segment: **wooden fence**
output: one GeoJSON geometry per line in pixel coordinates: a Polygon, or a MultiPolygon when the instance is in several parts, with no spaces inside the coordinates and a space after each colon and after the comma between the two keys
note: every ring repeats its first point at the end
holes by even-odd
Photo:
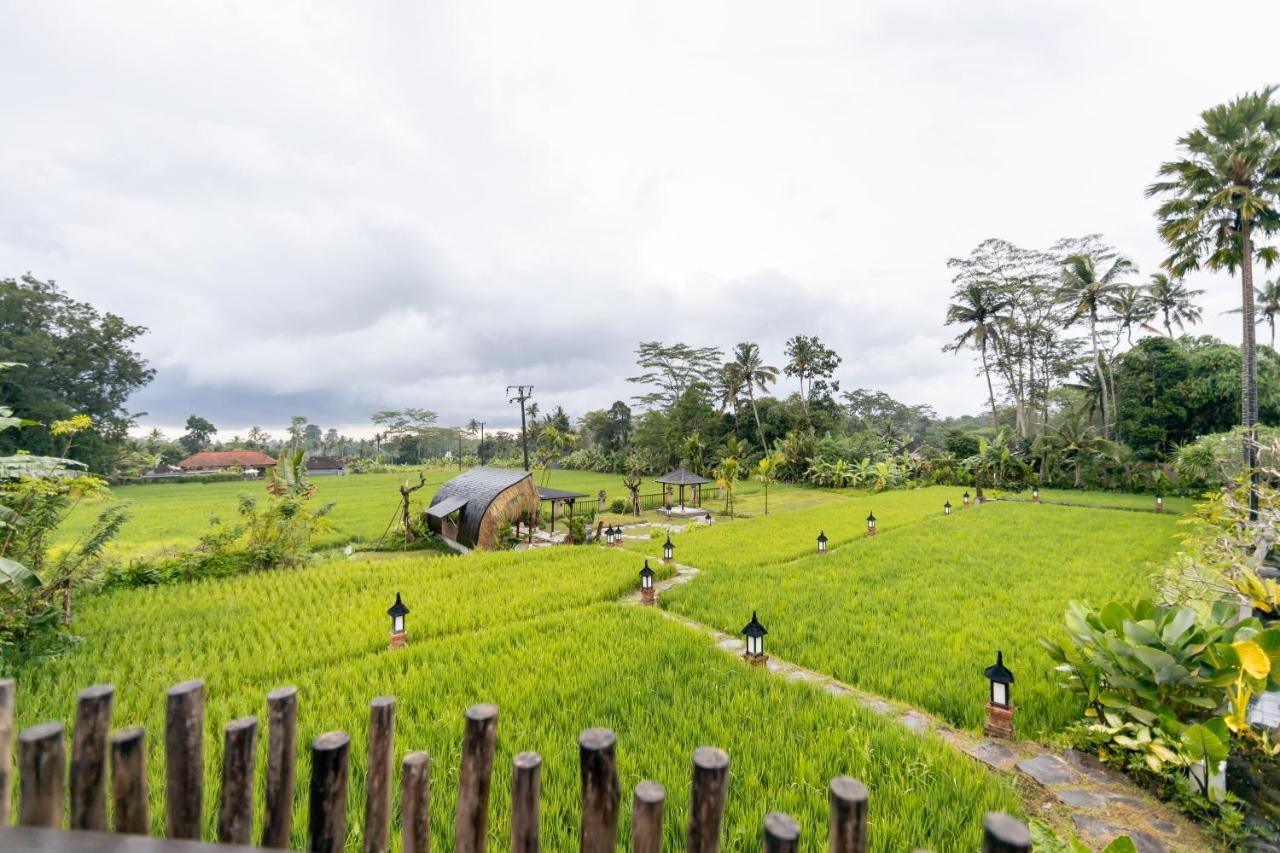
{"type": "MultiPolygon", "coordinates": [[[[99,684],[79,693],[68,774],[63,722],[48,722],[28,727],[18,737],[19,823],[26,827],[106,832],[110,791],[114,832],[145,836],[150,831],[144,731],[140,726],[110,733],[113,687],[99,684]]],[[[167,691],[164,741],[166,838],[199,840],[203,823],[204,749],[204,681],[182,681],[167,691]]],[[[466,709],[454,829],[456,852],[479,853],[486,851],[498,708],[482,703],[466,709]]],[[[296,777],[297,689],[287,686],[267,694],[267,757],[263,822],[258,844],[265,848],[287,848],[292,827],[296,777]]],[[[621,795],[613,731],[592,727],[578,736],[582,804],[578,848],[584,853],[606,853],[617,848],[621,795]]],[[[346,844],[350,737],[334,730],[312,740],[307,849],[339,852],[346,844]]],[[[245,717],[226,723],[216,835],[220,844],[251,845],[258,719],[245,717]]],[[[362,851],[387,851],[392,817],[395,698],[381,696],[371,701],[362,851]]],[[[693,752],[691,802],[685,836],[687,853],[716,853],[720,848],[721,823],[727,795],[729,756],[719,748],[701,747],[693,752]]],[[[834,853],[866,853],[869,843],[868,790],[860,781],[844,776],[832,779],[828,788],[828,847],[834,853]]],[[[540,851],[540,755],[523,751],[513,759],[510,848],[515,853],[540,851]]],[[[430,849],[429,762],[425,751],[404,754],[400,787],[402,844],[406,853],[425,853],[430,849]]],[[[658,782],[644,781],[633,792],[630,851],[657,853],[662,849],[665,790],[658,782]]],[[[15,682],[0,679],[0,825],[10,814],[15,682]]],[[[985,815],[983,849],[989,853],[1015,853],[1032,849],[1027,826],[1006,814],[985,815]]],[[[765,853],[786,853],[799,849],[799,826],[789,815],[773,812],[763,819],[762,842],[765,853]]],[[[95,849],[87,836],[59,834],[68,843],[52,847],[42,835],[42,849],[95,849]]],[[[11,844],[31,840],[20,830],[8,830],[11,844]]],[[[170,845],[153,841],[147,850],[166,850],[170,845]]]]}

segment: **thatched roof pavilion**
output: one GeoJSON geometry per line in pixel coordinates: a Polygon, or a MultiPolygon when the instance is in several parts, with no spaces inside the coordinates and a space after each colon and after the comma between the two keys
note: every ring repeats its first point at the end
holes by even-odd
{"type": "Polygon", "coordinates": [[[499,529],[503,523],[513,523],[526,514],[532,518],[538,512],[539,500],[530,472],[477,466],[446,482],[437,490],[426,512],[429,527],[434,532],[470,548],[491,548],[497,543],[499,529]]]}
{"type": "Polygon", "coordinates": [[[666,485],[679,487],[679,504],[683,510],[684,504],[684,490],[686,486],[693,486],[697,488],[697,497],[700,505],[700,486],[713,481],[695,474],[682,466],[674,469],[666,474],[656,478],[656,482],[666,485]]]}

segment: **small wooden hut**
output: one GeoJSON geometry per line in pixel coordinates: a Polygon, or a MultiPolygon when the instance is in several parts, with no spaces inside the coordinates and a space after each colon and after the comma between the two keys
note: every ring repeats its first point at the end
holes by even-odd
{"type": "Polygon", "coordinates": [[[664,485],[664,500],[670,504],[670,487],[679,486],[679,505],[682,511],[685,507],[685,487],[690,486],[694,487],[693,506],[701,506],[701,486],[713,482],[708,479],[694,474],[684,467],[679,467],[664,475],[656,478],[656,482],[664,485]]]}
{"type": "Polygon", "coordinates": [[[469,548],[478,549],[492,548],[497,544],[499,528],[505,523],[515,523],[524,515],[536,517],[539,507],[539,497],[530,472],[487,467],[475,467],[446,482],[436,491],[426,512],[429,527],[435,533],[469,548]]]}

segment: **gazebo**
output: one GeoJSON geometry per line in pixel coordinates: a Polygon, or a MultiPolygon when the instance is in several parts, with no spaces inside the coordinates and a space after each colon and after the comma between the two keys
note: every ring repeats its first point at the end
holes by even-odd
{"type": "Polygon", "coordinates": [[[550,531],[554,533],[555,513],[557,504],[567,503],[569,508],[568,517],[572,520],[576,499],[588,497],[586,493],[563,490],[539,486],[537,491],[540,502],[551,501],[551,516],[550,531]]]}
{"type": "Polygon", "coordinates": [[[656,482],[669,486],[679,486],[679,503],[681,511],[685,510],[684,501],[685,494],[684,490],[686,486],[695,486],[695,503],[700,506],[701,500],[700,486],[704,484],[711,483],[712,481],[694,474],[685,467],[681,466],[656,479],[656,482]]]}

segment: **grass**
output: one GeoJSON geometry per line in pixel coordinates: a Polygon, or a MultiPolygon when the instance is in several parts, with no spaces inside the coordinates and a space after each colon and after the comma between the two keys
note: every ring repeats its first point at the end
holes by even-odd
{"type": "Polygon", "coordinates": [[[1031,504],[991,503],[945,517],[933,510],[936,498],[927,491],[876,496],[902,499],[904,503],[876,516],[885,522],[875,538],[826,527],[833,551],[824,557],[812,553],[816,523],[829,517],[827,509],[783,514],[747,527],[701,530],[677,538],[677,561],[707,569],[690,583],[662,596],[663,606],[724,631],[737,633],[755,608],[768,629],[767,650],[786,660],[830,674],[850,684],[930,710],[958,727],[975,729],[981,726],[986,685],[980,674],[1001,648],[1016,677],[1017,724],[1023,736],[1046,737],[1079,718],[1082,707],[1075,697],[1061,690],[1051,662],[1038,645],[1038,637],[1063,634],[1062,617],[1069,599],[1101,600],[1140,593],[1152,568],[1176,550],[1175,521],[1172,517],[1031,504]],[[920,502],[912,516],[911,498],[920,502]]]}
{"type": "MultiPolygon", "coordinates": [[[[691,753],[708,742],[729,750],[732,760],[723,849],[741,851],[758,848],[762,816],[769,810],[789,811],[800,822],[808,846],[815,847],[825,835],[825,782],[837,773],[856,775],[871,787],[872,849],[973,850],[980,844],[981,814],[991,809],[1019,812],[1018,800],[1007,783],[934,738],[916,736],[845,699],[769,676],[718,651],[707,639],[649,610],[607,602],[634,584],[635,556],[583,548],[426,560],[413,556],[365,561],[330,560],[315,568],[163,588],[120,591],[79,602],[75,629],[85,640],[67,656],[18,672],[20,726],[46,719],[71,720],[76,690],[96,682],[117,685],[115,724],[147,726],[153,822],[161,828],[163,689],[192,675],[206,678],[206,837],[212,836],[221,752],[220,725],[244,714],[263,714],[265,692],[286,682],[300,687],[300,744],[326,729],[343,729],[353,736],[348,848],[358,847],[369,699],[379,694],[397,695],[397,753],[424,748],[433,756],[432,803],[434,841],[440,850],[450,848],[463,709],[478,701],[496,701],[500,707],[491,843],[496,850],[507,847],[511,758],[518,750],[535,749],[544,756],[542,828],[547,849],[571,849],[579,821],[576,734],[589,726],[604,725],[618,733],[625,836],[631,789],[643,778],[658,779],[669,788],[666,848],[679,848],[687,813],[691,753]],[[410,608],[408,649],[387,652],[385,611],[399,589],[410,608]]],[[[307,750],[301,749],[293,844],[302,845],[306,829],[307,750]]],[[[259,743],[259,768],[265,761],[265,744],[259,743]]]]}

